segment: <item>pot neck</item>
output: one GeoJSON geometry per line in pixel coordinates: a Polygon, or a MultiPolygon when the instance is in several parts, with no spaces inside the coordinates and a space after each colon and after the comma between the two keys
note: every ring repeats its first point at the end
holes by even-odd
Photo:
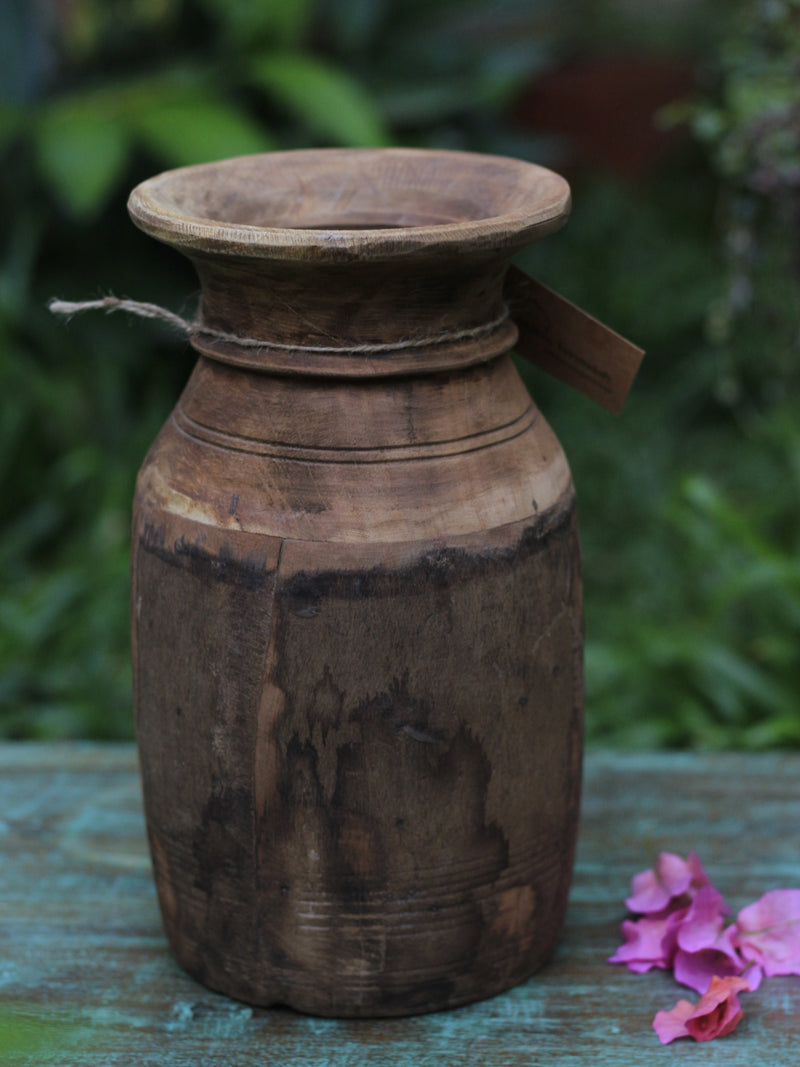
{"type": "Polygon", "coordinates": [[[281,373],[368,377],[444,370],[491,359],[512,347],[518,333],[504,310],[503,280],[513,255],[534,240],[561,227],[570,208],[568,183],[550,170],[519,160],[471,153],[385,147],[381,149],[321,149],[248,156],[164,172],[136,186],[127,204],[133,220],[146,232],[185,253],[195,264],[202,286],[201,320],[207,331],[193,331],[192,343],[200,352],[216,360],[281,373]]]}
{"type": "Polygon", "coordinates": [[[197,332],[191,342],[201,354],[222,362],[268,372],[349,377],[369,377],[441,371],[482,362],[509,351],[518,336],[503,299],[503,282],[512,253],[496,251],[475,256],[402,255],[377,262],[294,262],[194,253],[190,256],[201,281],[201,321],[207,329],[197,332]]]}

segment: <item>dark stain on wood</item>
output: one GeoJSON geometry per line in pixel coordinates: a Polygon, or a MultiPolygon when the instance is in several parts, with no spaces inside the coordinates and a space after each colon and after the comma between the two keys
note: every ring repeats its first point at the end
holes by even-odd
{"type": "Polygon", "coordinates": [[[146,523],[141,538],[143,548],[169,565],[187,569],[197,578],[241,586],[251,592],[262,589],[267,578],[264,560],[256,558],[236,558],[228,544],[222,543],[217,552],[208,551],[201,543],[188,541],[183,534],[170,544],[166,543],[165,526],[146,523]]]}
{"type": "Polygon", "coordinates": [[[568,882],[559,872],[574,839],[580,766],[579,576],[575,571],[575,509],[569,499],[555,514],[537,516],[510,545],[429,549],[411,565],[269,576],[274,595],[266,604],[248,584],[231,580],[235,565],[228,554],[227,581],[185,565],[192,553],[165,554],[155,538],[143,539],[138,567],[198,621],[187,639],[161,632],[155,615],[145,650],[150,670],[140,668],[140,739],[157,730],[163,770],[146,775],[148,791],[165,797],[150,817],[165,920],[176,956],[200,980],[251,1001],[308,1005],[320,1013],[388,1014],[422,1009],[431,989],[448,990],[449,1004],[471,999],[470,988],[497,989],[530,973],[550,952],[562,918],[568,882]],[[178,718],[172,739],[156,708],[165,700],[152,689],[151,671],[174,690],[176,679],[160,668],[157,648],[168,648],[169,662],[189,656],[193,642],[208,651],[193,693],[180,693],[180,706],[192,706],[193,770],[175,779],[171,761],[187,759],[187,738],[178,718]],[[209,654],[215,627],[235,611],[235,634],[255,633],[272,666],[264,685],[230,663],[231,646],[209,654]],[[557,620],[555,643],[531,658],[529,633],[536,616],[557,620]],[[271,692],[267,733],[261,733],[251,710],[271,692]],[[274,774],[268,783],[255,780],[254,754],[274,774]],[[567,703],[574,717],[566,731],[554,709],[567,703]],[[552,670],[552,656],[573,665],[576,674],[552,670]],[[497,611],[506,613],[508,627],[496,629],[497,611]],[[525,773],[511,768],[527,750],[525,773]],[[209,611],[208,574],[217,578],[209,611]],[[354,961],[352,975],[340,970],[345,960],[354,961]],[[466,656],[476,660],[465,680],[466,656]]]}

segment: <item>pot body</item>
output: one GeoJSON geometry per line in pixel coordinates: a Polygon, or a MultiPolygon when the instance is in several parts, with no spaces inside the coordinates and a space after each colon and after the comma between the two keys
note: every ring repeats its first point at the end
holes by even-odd
{"type": "MultiPolygon", "coordinates": [[[[289,373],[225,342],[195,341],[201,357],[180,402],[147,457],[138,478],[133,525],[133,638],[137,727],[149,839],[164,926],[174,954],[185,969],[208,986],[257,1005],[280,1004],[322,1015],[397,1015],[449,1007],[494,994],[528,977],[551,953],[562,926],[574,853],[580,784],[583,704],[581,585],[574,494],[564,454],[510,362],[506,332],[491,351],[466,360],[462,341],[450,366],[415,370],[401,348],[402,373],[364,374],[361,356],[338,373],[289,373]]],[[[236,286],[228,286],[228,315],[235,315],[236,286]]]]}

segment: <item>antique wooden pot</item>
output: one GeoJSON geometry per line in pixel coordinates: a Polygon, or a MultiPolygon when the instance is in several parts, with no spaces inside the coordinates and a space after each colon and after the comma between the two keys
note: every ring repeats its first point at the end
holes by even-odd
{"type": "Polygon", "coordinates": [[[565,456],[507,355],[518,333],[504,305],[502,282],[512,256],[525,244],[561,226],[569,207],[568,185],[548,170],[515,160],[461,153],[389,149],[291,152],[236,159],[164,173],[136,187],[128,205],[136,225],[190,257],[202,282],[202,318],[191,339],[200,359],[177,406],[146,458],[138,479],[133,525],[133,640],[138,737],[149,839],[165,929],[177,961],[201,982],[245,1001],[327,1015],[395,1015],[440,1009],[495,994],[530,976],[552,951],[563,922],[576,835],[582,747],[582,605],[574,494],[565,456]]]}

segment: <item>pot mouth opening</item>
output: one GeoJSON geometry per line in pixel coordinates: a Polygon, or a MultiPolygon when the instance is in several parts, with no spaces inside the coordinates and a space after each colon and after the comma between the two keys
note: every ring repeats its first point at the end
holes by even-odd
{"type": "Polygon", "coordinates": [[[461,244],[466,252],[471,246],[518,247],[561,226],[570,212],[569,186],[562,177],[540,166],[515,159],[462,152],[409,149],[317,149],[247,156],[168,171],[140,184],[133,190],[127,206],[135,223],[156,238],[183,250],[264,258],[372,259],[442,244],[461,244]]]}

